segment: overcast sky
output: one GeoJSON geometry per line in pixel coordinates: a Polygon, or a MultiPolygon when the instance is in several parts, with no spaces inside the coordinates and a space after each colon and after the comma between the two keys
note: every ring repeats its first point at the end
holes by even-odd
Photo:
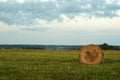
{"type": "Polygon", "coordinates": [[[43,44],[48,45],[46,44],[61,45],[79,45],[94,44],[98,44],[107,43],[113,45],[120,45],[120,0],[0,0],[0,44],[43,44]]]}

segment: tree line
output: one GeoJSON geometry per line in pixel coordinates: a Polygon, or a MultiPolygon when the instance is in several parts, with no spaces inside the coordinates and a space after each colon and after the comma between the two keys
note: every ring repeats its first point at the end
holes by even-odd
{"type": "Polygon", "coordinates": [[[103,43],[103,44],[98,45],[101,49],[106,50],[120,50],[120,46],[116,46],[108,45],[107,43],[103,43]]]}

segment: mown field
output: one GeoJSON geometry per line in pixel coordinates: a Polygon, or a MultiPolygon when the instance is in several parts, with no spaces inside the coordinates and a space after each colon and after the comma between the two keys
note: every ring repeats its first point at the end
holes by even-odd
{"type": "Polygon", "coordinates": [[[57,50],[0,50],[0,80],[120,80],[120,51],[104,51],[104,63],[99,65],[87,65],[79,64],[77,60],[78,54],[79,54],[79,50],[57,50]]]}

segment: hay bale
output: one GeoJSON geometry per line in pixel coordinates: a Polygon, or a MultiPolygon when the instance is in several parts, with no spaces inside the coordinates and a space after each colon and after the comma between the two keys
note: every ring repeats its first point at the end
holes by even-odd
{"type": "Polygon", "coordinates": [[[80,53],[78,57],[79,63],[88,64],[101,64],[103,61],[104,55],[102,50],[99,46],[92,44],[86,46],[82,48],[81,47],[80,53]]]}

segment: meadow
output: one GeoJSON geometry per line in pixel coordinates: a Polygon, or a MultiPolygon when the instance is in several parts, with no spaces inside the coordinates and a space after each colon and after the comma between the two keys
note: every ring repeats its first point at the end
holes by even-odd
{"type": "Polygon", "coordinates": [[[115,50],[109,51],[104,51],[104,60],[103,64],[97,65],[89,65],[79,64],[77,58],[78,58],[79,50],[24,50],[10,49],[6,49],[4,50],[0,50],[0,80],[120,80],[120,51],[113,51],[115,50]]]}

